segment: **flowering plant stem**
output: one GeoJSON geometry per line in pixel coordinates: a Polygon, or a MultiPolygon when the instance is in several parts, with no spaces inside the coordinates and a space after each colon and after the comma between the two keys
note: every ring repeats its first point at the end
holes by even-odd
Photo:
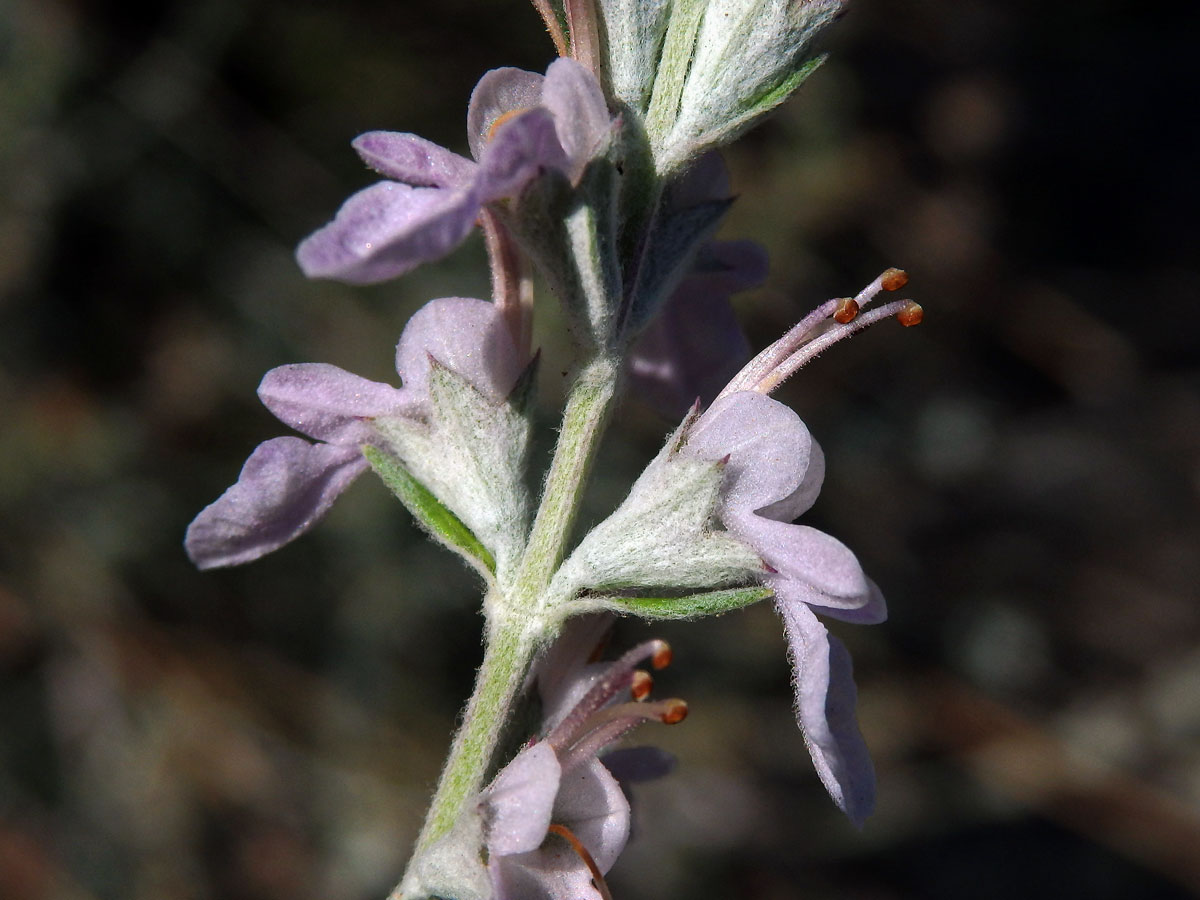
{"type": "Polygon", "coordinates": [[[616,395],[621,360],[607,354],[598,354],[583,367],[570,393],[541,502],[522,560],[507,596],[497,591],[486,604],[491,613],[484,656],[461,726],[454,740],[416,847],[418,854],[451,830],[467,802],[480,791],[513,701],[536,652],[557,630],[559,618],[548,614],[546,590],[570,539],[586,483],[616,395]]]}
{"type": "Polygon", "coordinates": [[[513,700],[524,678],[538,642],[523,622],[511,617],[491,628],[486,643],[484,658],[477,675],[474,691],[468,702],[461,726],[455,737],[416,847],[417,854],[451,830],[466,802],[479,791],[513,700]]]}

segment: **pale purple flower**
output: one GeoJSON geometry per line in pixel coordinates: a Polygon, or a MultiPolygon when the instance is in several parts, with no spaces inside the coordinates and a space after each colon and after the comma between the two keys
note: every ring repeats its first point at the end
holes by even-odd
{"type": "Polygon", "coordinates": [[[360,284],[373,283],[399,276],[420,264],[443,256],[466,239],[485,205],[517,194],[542,171],[555,169],[574,181],[608,134],[610,119],[602,91],[591,72],[572,59],[558,59],[543,76],[511,67],[487,72],[473,91],[468,110],[468,138],[473,161],[410,133],[370,132],[359,136],[352,144],[367,165],[387,178],[353,195],[342,206],[334,220],[301,243],[296,256],[306,275],[360,284]]]}
{"type": "Polygon", "coordinates": [[[443,298],[429,302],[408,321],[397,346],[396,367],[404,385],[399,388],[365,379],[326,363],[289,365],[268,371],[258,389],[260,399],[281,421],[318,442],[312,443],[297,437],[281,437],[266,441],[251,454],[234,485],[199,514],[188,529],[184,545],[191,559],[203,569],[249,562],[288,543],[311,528],[355,478],[369,468],[361,447],[385,444],[375,422],[398,418],[420,420],[428,415],[430,359],[459,374],[488,398],[500,403],[510,391],[524,365],[503,320],[493,304],[472,298],[443,298]]]}
{"type": "MultiPolygon", "coordinates": [[[[645,701],[652,678],[636,666],[649,658],[656,669],[668,664],[671,652],[664,641],[650,641],[633,649],[611,664],[581,665],[586,649],[578,654],[580,630],[568,625],[566,642],[572,652],[563,653],[561,643],[539,667],[538,682],[546,716],[545,735],[518,753],[479,797],[485,820],[488,865],[495,900],[605,900],[610,896],[602,879],[628,842],[631,808],[618,780],[597,754],[643,722],[655,720],[670,724],[683,720],[687,707],[682,700],[645,701]]],[[[648,747],[626,750],[618,764],[622,770],[661,773],[662,755],[648,747]]],[[[591,623],[584,623],[582,634],[588,633],[591,623]]]]}
{"type": "Polygon", "coordinates": [[[875,784],[872,764],[855,720],[856,695],[849,656],[843,645],[824,628],[813,611],[852,622],[875,623],[886,619],[885,602],[877,587],[865,576],[856,558],[840,541],[809,526],[788,523],[811,507],[819,491],[824,471],[823,455],[799,417],[788,407],[758,392],[740,392],[721,398],[690,427],[681,453],[705,460],[727,460],[718,515],[728,531],[751,546],[769,568],[762,580],[774,591],[776,606],[783,620],[793,666],[797,716],[817,772],[837,805],[860,827],[873,808],[875,784]]]}
{"type": "Polygon", "coordinates": [[[807,525],[789,524],[809,509],[819,493],[825,470],[823,454],[797,413],[766,395],[828,346],[890,316],[907,326],[921,321],[921,307],[909,300],[894,301],[859,315],[881,292],[898,290],[908,281],[905,272],[889,268],[855,297],[827,301],[745,366],[698,419],[686,427],[681,454],[725,464],[717,515],[728,531],[754,549],[768,569],[761,579],[773,590],[775,603],[783,620],[793,666],[797,716],[817,772],[838,806],[860,827],[874,807],[875,774],[855,717],[856,692],[849,653],[817,618],[814,612],[851,622],[873,625],[886,619],[886,604],[877,586],[867,578],[853,553],[836,539],[807,525]]]}

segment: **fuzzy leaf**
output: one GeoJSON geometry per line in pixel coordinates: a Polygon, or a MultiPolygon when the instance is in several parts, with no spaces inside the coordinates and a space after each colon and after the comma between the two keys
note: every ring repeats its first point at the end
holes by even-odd
{"type": "Polygon", "coordinates": [[[614,611],[625,612],[648,619],[686,619],[721,614],[751,605],[772,596],[771,588],[756,585],[746,587],[706,592],[678,597],[608,596],[596,599],[614,611]]]}
{"type": "Polygon", "coordinates": [[[826,59],[825,54],[807,61],[798,69],[776,86],[765,91],[749,103],[744,111],[718,131],[710,134],[705,141],[706,144],[723,144],[733,140],[751,127],[761,118],[787,99],[826,59]]]}
{"type": "Polygon", "coordinates": [[[529,432],[529,421],[506,402],[496,403],[483,395],[461,376],[433,360],[429,383],[434,419],[432,455],[423,467],[438,472],[438,481],[430,485],[496,553],[501,571],[518,556],[526,534],[528,510],[528,492],[523,480],[529,432]]]}
{"type": "Polygon", "coordinates": [[[466,525],[422,484],[414,478],[398,460],[375,447],[365,446],[362,451],[373,469],[425,529],[439,542],[461,555],[477,568],[488,573],[495,573],[495,558],[466,525]]]}
{"type": "Polygon", "coordinates": [[[679,103],[692,62],[697,34],[707,5],[706,0],[682,0],[673,4],[647,114],[647,132],[656,144],[671,130],[678,113],[679,103]]]}
{"type": "Polygon", "coordinates": [[[706,588],[740,582],[763,573],[761,559],[748,545],[723,531],[713,531],[710,526],[716,506],[724,468],[720,462],[701,461],[672,453],[672,441],[648,467],[619,508],[585,537],[557,574],[550,592],[571,597],[580,590],[611,591],[645,588],[706,588]]]}

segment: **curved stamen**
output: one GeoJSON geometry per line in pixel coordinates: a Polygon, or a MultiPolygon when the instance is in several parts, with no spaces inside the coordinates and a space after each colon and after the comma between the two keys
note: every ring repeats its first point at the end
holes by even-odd
{"type": "Polygon", "coordinates": [[[721,392],[717,399],[736,392],[750,390],[800,346],[831,316],[835,314],[843,300],[839,298],[825,302],[812,311],[793,327],[781,338],[770,345],[753,358],[730,382],[721,392]]]}
{"type": "MultiPolygon", "coordinates": [[[[903,270],[893,267],[884,271],[853,298],[839,298],[827,301],[809,313],[782,337],[754,357],[729,383],[718,395],[719,399],[736,392],[752,390],[769,393],[798,368],[793,362],[798,355],[809,353],[808,348],[816,344],[819,349],[803,357],[805,362],[833,342],[849,335],[836,327],[823,331],[831,318],[840,326],[848,325],[856,320],[860,311],[872,303],[881,292],[898,290],[908,283],[908,276],[903,270]],[[839,337],[826,341],[827,336],[836,333],[839,337]],[[787,372],[780,374],[780,370],[785,368],[787,372]]],[[[866,326],[858,323],[855,330],[866,326]]]]}
{"type": "Polygon", "coordinates": [[[564,773],[595,755],[604,747],[616,741],[642,723],[656,720],[666,724],[677,724],[686,718],[688,710],[686,701],[673,698],[651,702],[628,702],[604,709],[587,721],[587,727],[570,746],[559,751],[559,762],[564,773]]]}
{"type": "Polygon", "coordinates": [[[848,323],[835,326],[802,346],[752,388],[764,394],[769,394],[779,387],[785,380],[830,346],[886,318],[895,317],[905,326],[918,324],[921,319],[920,306],[909,299],[889,303],[861,314],[848,323]]]}
{"type": "Polygon", "coordinates": [[[884,271],[854,298],[855,302],[862,308],[870,304],[881,291],[891,292],[903,288],[908,282],[908,275],[904,270],[893,267],[884,271]]]}
{"type": "Polygon", "coordinates": [[[588,721],[596,711],[600,709],[620,692],[630,687],[634,683],[636,666],[648,657],[656,668],[661,668],[670,663],[670,647],[665,641],[652,640],[634,647],[608,666],[604,674],[581,699],[560,723],[546,736],[546,740],[558,751],[575,743],[580,733],[588,727],[588,721]]]}
{"type": "Polygon", "coordinates": [[[548,832],[563,837],[588,868],[593,880],[593,884],[604,900],[613,900],[602,873],[588,850],[568,827],[556,823],[549,826],[548,832]]]}
{"type": "Polygon", "coordinates": [[[506,111],[498,116],[492,122],[488,128],[485,141],[490,142],[494,139],[496,134],[500,127],[515,117],[527,111],[527,108],[514,108],[506,111]]]}

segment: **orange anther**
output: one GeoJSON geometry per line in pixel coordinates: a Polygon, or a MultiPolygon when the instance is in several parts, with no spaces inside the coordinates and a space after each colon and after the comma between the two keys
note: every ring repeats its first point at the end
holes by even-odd
{"type": "Polygon", "coordinates": [[[655,669],[662,669],[670,665],[673,655],[671,648],[666,642],[662,640],[658,641],[651,660],[652,664],[655,669]]]}
{"type": "Polygon", "coordinates": [[[838,301],[838,305],[833,314],[833,318],[840,324],[846,324],[852,321],[858,314],[860,308],[857,302],[852,298],[843,298],[838,301]]]}
{"type": "Polygon", "coordinates": [[[896,315],[896,319],[905,327],[911,327],[920,324],[923,319],[923,309],[920,305],[913,301],[907,301],[905,305],[896,315]]]}
{"type": "Polygon", "coordinates": [[[664,710],[661,717],[661,721],[665,724],[672,725],[683,721],[686,717],[688,713],[688,706],[686,702],[680,699],[664,700],[664,710]]]}
{"type": "Polygon", "coordinates": [[[905,271],[897,268],[889,268],[880,276],[880,283],[883,290],[891,292],[903,288],[908,282],[908,276],[905,271]]]}
{"type": "Polygon", "coordinates": [[[653,687],[653,678],[649,673],[643,670],[635,670],[633,674],[630,690],[632,697],[636,700],[643,700],[648,696],[653,687]]]}

